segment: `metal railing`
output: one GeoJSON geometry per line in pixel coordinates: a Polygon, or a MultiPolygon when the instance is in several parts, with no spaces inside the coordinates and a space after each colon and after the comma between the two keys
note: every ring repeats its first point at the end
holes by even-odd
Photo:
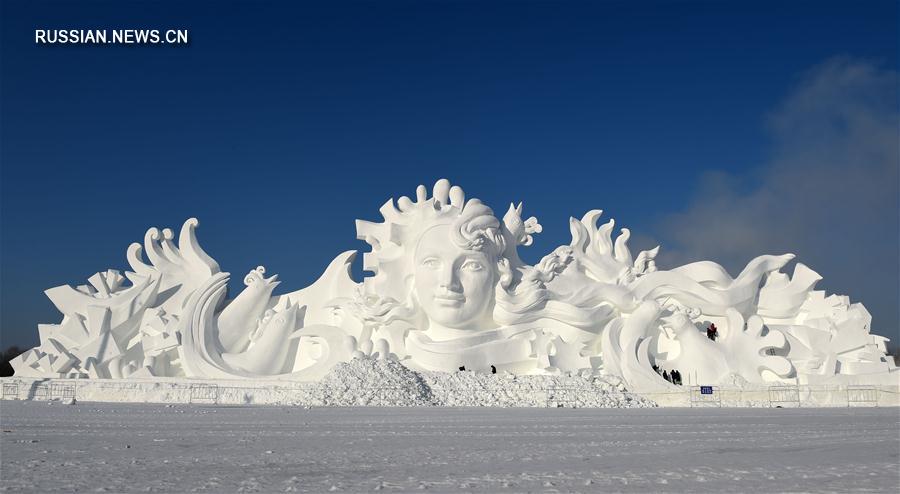
{"type": "Polygon", "coordinates": [[[878,389],[872,386],[850,386],[847,388],[848,396],[848,407],[878,407],[878,389]]]}
{"type": "Polygon", "coordinates": [[[18,383],[3,383],[2,390],[2,399],[11,399],[13,400],[18,399],[18,383]]]}
{"type": "Polygon", "coordinates": [[[76,385],[69,383],[51,383],[50,388],[50,398],[53,399],[63,399],[61,400],[75,399],[76,393],[76,385]]]}
{"type": "Polygon", "coordinates": [[[722,398],[720,388],[716,386],[690,386],[690,405],[692,408],[697,407],[722,407],[722,398]]]}
{"type": "MultiPolygon", "coordinates": [[[[306,383],[274,382],[245,386],[232,382],[217,384],[212,382],[156,381],[149,387],[143,381],[85,380],[64,379],[34,380],[23,379],[2,382],[2,400],[107,400],[109,396],[120,397],[123,402],[189,403],[204,404],[292,404],[312,406],[401,406],[415,396],[415,392],[405,387],[386,386],[357,389],[353,393],[360,399],[352,404],[344,399],[325,399],[320,386],[306,383]]],[[[699,407],[757,406],[768,407],[801,407],[816,406],[875,407],[900,400],[893,388],[878,386],[775,385],[738,388],[711,386],[684,386],[683,390],[654,393],[624,393],[635,400],[650,399],[665,405],[699,407]]],[[[575,386],[534,387],[510,382],[508,386],[463,389],[432,386],[431,392],[436,401],[453,406],[487,406],[581,408],[604,405],[609,399],[608,391],[575,386]]]]}
{"type": "Polygon", "coordinates": [[[219,393],[219,389],[218,385],[212,384],[192,384],[190,387],[190,394],[189,403],[210,403],[214,404],[218,402],[219,393]]]}
{"type": "Polygon", "coordinates": [[[787,407],[792,407],[799,408],[801,403],[799,387],[797,386],[772,386],[768,388],[769,402],[771,406],[784,408],[787,407]]]}

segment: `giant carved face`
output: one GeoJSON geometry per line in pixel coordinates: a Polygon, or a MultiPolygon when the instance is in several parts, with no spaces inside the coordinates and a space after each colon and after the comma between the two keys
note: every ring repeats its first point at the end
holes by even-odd
{"type": "Polygon", "coordinates": [[[414,262],[414,288],[420,305],[432,323],[455,329],[477,329],[491,322],[490,314],[493,306],[494,286],[497,280],[495,261],[483,252],[463,249],[451,241],[449,225],[439,225],[428,230],[420,239],[415,251],[414,262]]]}

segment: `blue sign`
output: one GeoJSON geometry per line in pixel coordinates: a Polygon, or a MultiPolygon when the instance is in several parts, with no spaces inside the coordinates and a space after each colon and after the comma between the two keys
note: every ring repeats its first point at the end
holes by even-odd
{"type": "Polygon", "coordinates": [[[713,387],[711,386],[700,386],[700,394],[703,395],[712,395],[713,393],[713,387]]]}

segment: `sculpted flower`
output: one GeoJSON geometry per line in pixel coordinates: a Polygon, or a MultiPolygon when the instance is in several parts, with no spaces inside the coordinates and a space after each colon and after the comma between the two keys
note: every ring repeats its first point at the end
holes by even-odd
{"type": "Polygon", "coordinates": [[[525,246],[529,246],[533,243],[533,239],[532,234],[534,234],[542,232],[542,226],[538,222],[536,217],[532,216],[527,219],[524,223],[524,227],[525,235],[521,245],[525,246]]]}

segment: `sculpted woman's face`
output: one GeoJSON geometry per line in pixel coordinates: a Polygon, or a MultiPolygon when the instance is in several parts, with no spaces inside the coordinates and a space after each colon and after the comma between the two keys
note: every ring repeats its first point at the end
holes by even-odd
{"type": "Polygon", "coordinates": [[[496,277],[493,261],[483,252],[462,249],[451,240],[449,224],[431,228],[421,238],[415,252],[414,286],[419,303],[431,321],[445,327],[456,329],[475,329],[490,321],[496,277]]]}

